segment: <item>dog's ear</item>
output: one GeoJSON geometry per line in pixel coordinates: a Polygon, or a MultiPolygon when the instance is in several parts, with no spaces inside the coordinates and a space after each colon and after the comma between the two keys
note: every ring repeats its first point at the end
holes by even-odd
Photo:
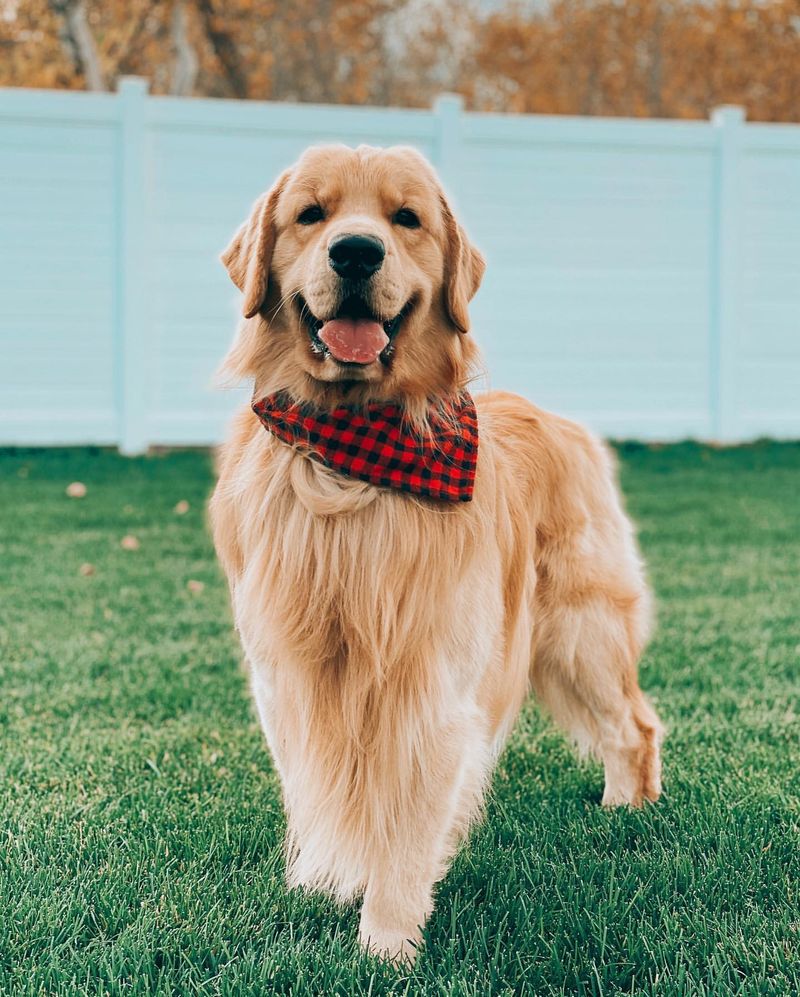
{"type": "Polygon", "coordinates": [[[458,332],[465,333],[469,331],[469,321],[468,304],[479,288],[486,266],[484,257],[470,242],[465,232],[456,219],[443,193],[441,199],[446,241],[444,283],[444,296],[447,315],[458,332]]]}
{"type": "Polygon", "coordinates": [[[286,171],[278,179],[272,188],[257,200],[249,218],[238,230],[220,258],[235,285],[243,292],[243,316],[249,319],[257,313],[266,298],[271,260],[276,236],[275,211],[278,199],[285,186],[291,171],[286,171]]]}

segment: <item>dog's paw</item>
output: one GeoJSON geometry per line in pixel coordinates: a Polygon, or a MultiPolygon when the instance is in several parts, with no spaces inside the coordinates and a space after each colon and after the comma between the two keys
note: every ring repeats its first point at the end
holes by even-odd
{"type": "Polygon", "coordinates": [[[650,739],[644,742],[638,751],[632,753],[624,752],[606,758],[605,771],[605,785],[602,801],[604,807],[630,806],[634,808],[640,808],[646,803],[655,803],[661,795],[661,766],[657,735],[651,735],[650,739]]]}
{"type": "Polygon", "coordinates": [[[640,808],[647,803],[656,803],[661,794],[660,779],[649,783],[643,788],[638,785],[631,787],[617,786],[607,783],[601,801],[603,807],[608,808],[627,806],[634,808],[640,808]]]}
{"type": "Polygon", "coordinates": [[[359,940],[362,946],[371,954],[397,965],[412,965],[416,960],[421,942],[421,933],[417,927],[412,931],[405,931],[401,929],[382,929],[367,925],[362,917],[362,922],[359,928],[359,940]]]}

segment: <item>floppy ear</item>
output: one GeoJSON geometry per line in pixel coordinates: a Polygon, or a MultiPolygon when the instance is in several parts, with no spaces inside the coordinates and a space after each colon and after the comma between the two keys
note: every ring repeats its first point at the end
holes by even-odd
{"type": "Polygon", "coordinates": [[[457,222],[445,197],[440,195],[445,227],[446,245],[444,284],[444,295],[447,314],[458,332],[467,333],[470,327],[469,323],[468,304],[479,288],[486,266],[483,256],[470,242],[463,229],[457,222]]]}
{"type": "Polygon", "coordinates": [[[256,201],[249,219],[240,227],[220,258],[235,285],[243,292],[243,316],[249,319],[257,313],[266,298],[272,254],[276,235],[275,224],[275,210],[278,199],[290,175],[290,171],[285,171],[271,189],[256,201]]]}

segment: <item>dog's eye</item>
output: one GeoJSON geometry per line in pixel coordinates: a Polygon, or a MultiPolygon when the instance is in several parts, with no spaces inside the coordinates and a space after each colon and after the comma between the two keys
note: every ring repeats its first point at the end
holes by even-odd
{"type": "Polygon", "coordinates": [[[414,211],[408,208],[400,208],[392,218],[392,223],[409,228],[420,228],[420,219],[414,211]]]}
{"type": "Polygon", "coordinates": [[[322,208],[317,204],[313,204],[303,209],[297,217],[297,222],[302,225],[311,225],[323,220],[325,216],[322,208]]]}

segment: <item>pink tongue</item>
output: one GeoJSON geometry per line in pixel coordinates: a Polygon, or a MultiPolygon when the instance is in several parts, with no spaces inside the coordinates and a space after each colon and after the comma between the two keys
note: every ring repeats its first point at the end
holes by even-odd
{"type": "Polygon", "coordinates": [[[333,357],[341,362],[367,364],[375,361],[383,349],[388,345],[389,339],[380,323],[366,319],[343,319],[328,320],[318,332],[319,337],[328,348],[333,357]]]}

